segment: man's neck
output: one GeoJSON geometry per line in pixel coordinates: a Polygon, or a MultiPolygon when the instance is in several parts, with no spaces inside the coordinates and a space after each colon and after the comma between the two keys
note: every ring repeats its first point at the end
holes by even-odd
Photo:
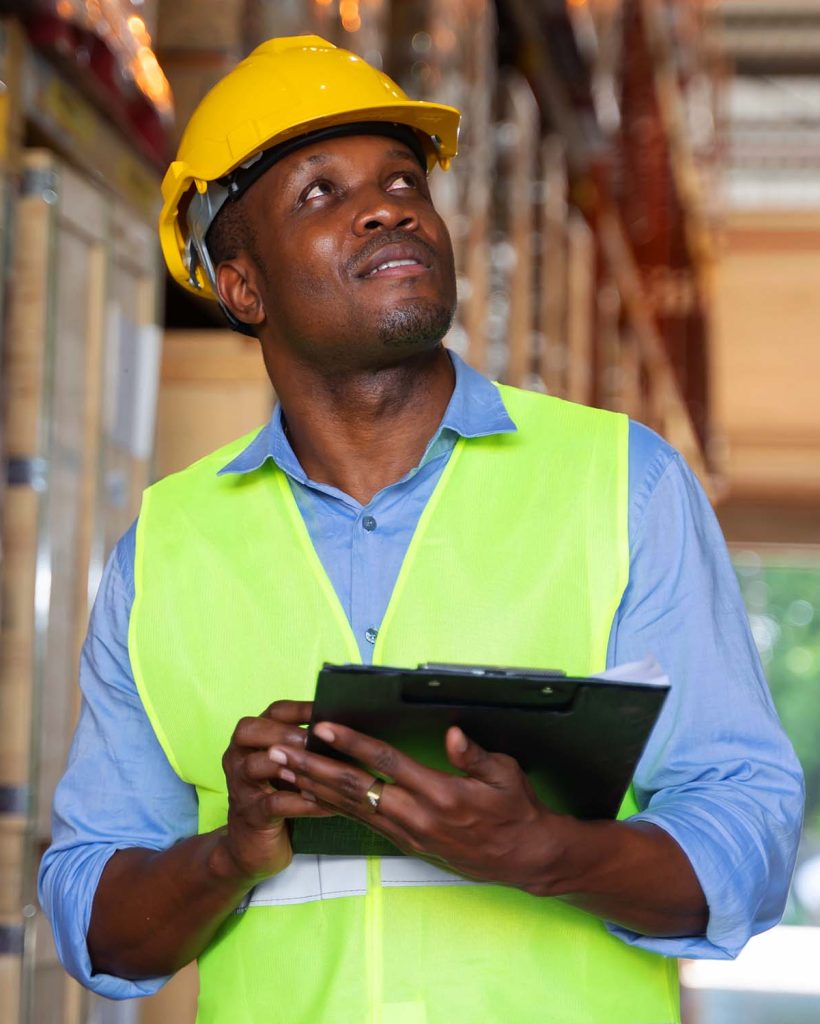
{"type": "Polygon", "coordinates": [[[437,428],[453,393],[455,375],[448,353],[441,347],[391,367],[325,377],[309,368],[288,372],[277,389],[289,440],[306,476],[317,482],[332,485],[365,505],[380,490],[400,479],[418,463],[437,428]]]}

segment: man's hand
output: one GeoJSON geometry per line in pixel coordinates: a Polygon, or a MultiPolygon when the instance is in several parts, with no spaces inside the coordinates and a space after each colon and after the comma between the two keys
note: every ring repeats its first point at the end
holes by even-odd
{"type": "Polygon", "coordinates": [[[538,896],[559,897],[591,913],[641,934],[659,936],[703,935],[709,916],[701,886],[683,850],[669,834],[647,821],[582,821],[568,815],[556,814],[539,801],[517,761],[505,755],[485,752],[456,727],[449,728],[445,740],[448,759],[464,776],[456,776],[426,768],[389,745],[337,724],[321,723],[313,729],[320,739],[366,766],[364,770],[293,746],[275,745],[268,754],[281,767],[277,776],[330,810],[359,819],[410,854],[440,862],[459,874],[519,888],[538,896]],[[387,779],[376,812],[370,807],[366,795],[376,776],[387,779]]]}
{"type": "Polygon", "coordinates": [[[281,766],[277,777],[313,797],[324,807],[364,822],[407,853],[444,862],[452,870],[463,875],[539,892],[546,863],[560,855],[564,818],[543,806],[517,762],[507,755],[486,752],[456,727],[449,728],[445,740],[448,759],[464,776],[450,774],[425,767],[388,744],[339,725],[323,723],[315,727],[315,736],[373,770],[364,770],[296,747],[277,744],[270,750],[270,758],[281,766]],[[384,788],[376,814],[365,797],[376,775],[391,780],[384,788]]]}
{"type": "Polygon", "coordinates": [[[223,760],[229,796],[228,825],[214,832],[193,836],[161,852],[137,847],[116,851],[105,866],[95,895],[87,939],[94,970],[132,979],[170,974],[201,953],[220,926],[259,879],[285,869],[292,857],[285,817],[320,816],[332,813],[295,791],[277,791],[271,784],[279,769],[267,753],[272,745],[287,751],[303,751],[306,734],[299,726],[310,719],[311,703],[282,701],[273,704],[259,717],[244,718],[237,726],[223,760]]]}
{"type": "Polygon", "coordinates": [[[241,875],[250,879],[258,879],[279,872],[289,864],[292,856],[286,818],[328,816],[334,812],[321,808],[314,797],[290,790],[272,788],[273,781],[280,775],[279,767],[268,754],[271,748],[297,753],[304,750],[306,731],[299,727],[309,721],[312,703],[282,700],[271,704],[261,716],[244,718],[238,723],[222,761],[228,792],[228,818],[222,848],[229,858],[228,871],[233,867],[241,875]]]}

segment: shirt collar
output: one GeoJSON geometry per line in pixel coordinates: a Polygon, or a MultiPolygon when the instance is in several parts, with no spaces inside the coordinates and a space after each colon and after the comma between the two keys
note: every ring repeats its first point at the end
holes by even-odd
{"type": "MultiPolygon", "coordinates": [[[[496,386],[467,364],[455,353],[448,350],[455,370],[455,387],[439,427],[427,447],[419,466],[423,465],[438,454],[442,447],[455,442],[455,436],[473,438],[513,432],[517,429],[506,409],[496,386]]],[[[305,481],[305,475],[284,432],[281,408],[277,402],[270,420],[241,452],[219,470],[219,474],[245,474],[257,470],[269,459],[273,460],[281,470],[298,480],[305,481]]]]}

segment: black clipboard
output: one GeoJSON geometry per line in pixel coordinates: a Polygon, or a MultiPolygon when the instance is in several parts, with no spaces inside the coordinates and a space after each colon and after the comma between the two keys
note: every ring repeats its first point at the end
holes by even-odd
{"type": "MultiPolygon", "coordinates": [[[[485,749],[515,756],[541,799],[554,810],[584,819],[615,819],[640,757],[669,690],[669,685],[567,677],[562,672],[461,665],[422,665],[416,670],[376,666],[326,664],[319,673],[311,723],[331,720],[388,742],[429,767],[455,774],[443,750],[446,729],[455,724],[485,749]]],[[[300,818],[293,821],[292,838],[294,852],[308,854],[395,856],[401,852],[383,837],[358,821],[341,816],[321,819],[300,818]]],[[[307,749],[337,759],[348,760],[308,730],[307,749]]]]}

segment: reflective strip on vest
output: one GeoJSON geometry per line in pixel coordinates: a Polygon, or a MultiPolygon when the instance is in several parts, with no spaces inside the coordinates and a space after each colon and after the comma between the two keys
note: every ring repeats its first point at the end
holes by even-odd
{"type": "MultiPolygon", "coordinates": [[[[198,1024],[454,1024],[533,1024],[670,1024],[679,1020],[676,963],[617,940],[601,921],[558,900],[538,898],[515,889],[467,882],[411,858],[297,858],[284,872],[256,887],[236,914],[230,915],[200,960],[201,985],[198,1024]]],[[[457,442],[410,543],[374,648],[374,663],[414,667],[424,661],[520,665],[587,674],[604,669],[610,628],[628,578],[627,481],[628,422],[624,417],[502,386],[501,394],[518,432],[457,442]]],[[[275,699],[311,700],[321,663],[360,661],[349,622],[314,548],[285,476],[270,460],[250,475],[215,475],[250,439],[245,437],[147,490],[138,525],[129,651],[142,702],[174,770],[198,790],[200,832],[225,825],[228,804],[220,758],[240,717],[259,714],[275,699]]]]}
{"type": "MultiPolygon", "coordinates": [[[[250,891],[237,909],[243,911],[251,907],[285,905],[354,896],[365,896],[367,892],[368,858],[347,856],[296,855],[288,869],[259,883],[250,891]]],[[[415,858],[405,857],[388,857],[380,860],[381,886],[387,887],[480,885],[484,883],[454,874],[415,858]]]]}

